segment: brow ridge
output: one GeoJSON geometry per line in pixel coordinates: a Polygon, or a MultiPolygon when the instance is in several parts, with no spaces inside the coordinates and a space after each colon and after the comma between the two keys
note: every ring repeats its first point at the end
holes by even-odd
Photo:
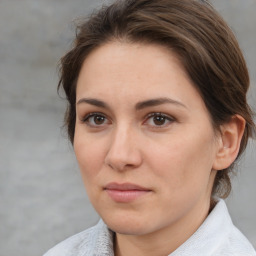
{"type": "Polygon", "coordinates": [[[149,107],[156,106],[164,104],[173,104],[187,108],[184,104],[178,101],[165,97],[161,98],[151,99],[145,101],[139,102],[135,105],[135,109],[138,110],[140,110],[149,107]]]}
{"type": "MultiPolygon", "coordinates": [[[[151,99],[147,100],[136,103],[135,108],[136,111],[141,110],[145,108],[156,106],[164,104],[174,104],[182,107],[187,108],[184,104],[180,102],[166,97],[161,97],[163,98],[159,98],[151,99]]],[[[81,98],[77,103],[77,105],[82,104],[80,103],[85,103],[102,108],[110,109],[110,107],[108,104],[101,100],[93,98],[81,98]]]]}
{"type": "Polygon", "coordinates": [[[99,107],[104,108],[110,108],[106,103],[100,100],[92,98],[82,98],[77,102],[77,106],[78,105],[82,103],[85,103],[99,107]]]}

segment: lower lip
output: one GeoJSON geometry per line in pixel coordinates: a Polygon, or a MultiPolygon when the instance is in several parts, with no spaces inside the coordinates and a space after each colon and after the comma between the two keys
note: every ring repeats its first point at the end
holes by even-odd
{"type": "Polygon", "coordinates": [[[151,191],[143,190],[118,190],[106,189],[107,194],[115,201],[121,203],[126,203],[131,202],[149,193],[151,191]]]}

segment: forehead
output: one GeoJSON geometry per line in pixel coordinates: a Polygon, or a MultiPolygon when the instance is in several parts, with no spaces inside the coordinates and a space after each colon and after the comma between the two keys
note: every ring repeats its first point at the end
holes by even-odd
{"type": "Polygon", "coordinates": [[[187,75],[177,56],[168,49],[160,45],[111,42],[96,49],[89,54],[82,65],[77,84],[77,100],[81,97],[92,97],[115,98],[123,98],[127,99],[132,98],[139,100],[155,97],[172,97],[176,100],[188,102],[201,101],[200,96],[187,75]]]}

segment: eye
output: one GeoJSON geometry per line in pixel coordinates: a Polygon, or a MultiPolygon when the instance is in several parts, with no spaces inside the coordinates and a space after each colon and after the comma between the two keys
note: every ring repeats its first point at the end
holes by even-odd
{"type": "Polygon", "coordinates": [[[106,116],[100,113],[91,113],[86,116],[85,117],[82,121],[88,125],[93,127],[102,126],[109,123],[109,121],[106,116]]]}
{"type": "Polygon", "coordinates": [[[171,123],[174,122],[175,119],[170,116],[167,115],[162,113],[152,113],[148,115],[146,120],[144,124],[146,123],[148,125],[155,127],[159,127],[159,128],[167,126],[171,123]]]}

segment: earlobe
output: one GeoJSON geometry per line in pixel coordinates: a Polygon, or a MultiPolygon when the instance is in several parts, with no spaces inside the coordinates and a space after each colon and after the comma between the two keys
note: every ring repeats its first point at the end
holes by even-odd
{"type": "Polygon", "coordinates": [[[220,126],[221,130],[219,145],[213,167],[214,170],[222,170],[228,168],[235,160],[238,154],[240,148],[240,144],[242,139],[246,123],[244,118],[243,117],[239,115],[234,115],[230,120],[230,121],[220,126]]]}

